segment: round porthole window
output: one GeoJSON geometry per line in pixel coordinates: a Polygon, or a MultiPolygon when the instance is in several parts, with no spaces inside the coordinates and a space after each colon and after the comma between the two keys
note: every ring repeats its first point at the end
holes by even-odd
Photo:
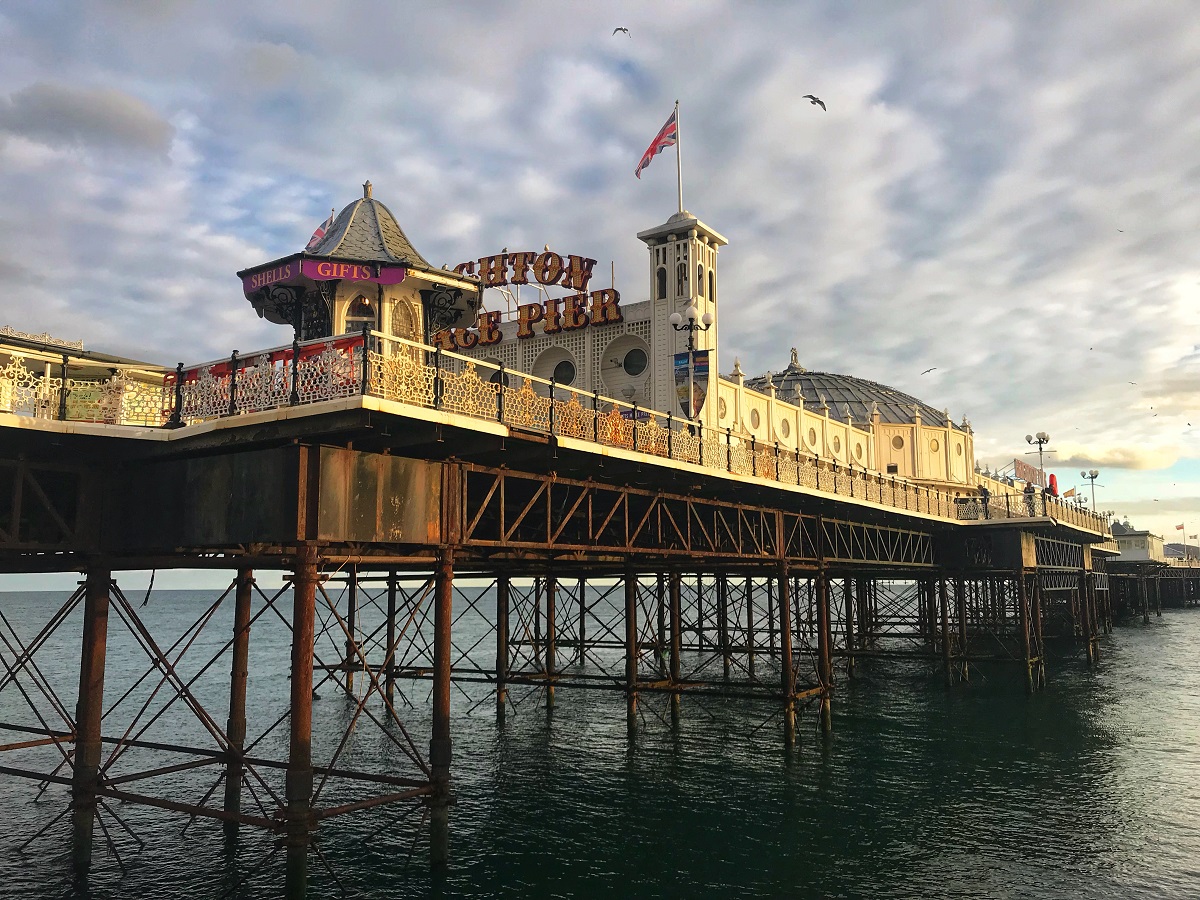
{"type": "Polygon", "coordinates": [[[832,447],[835,453],[840,452],[841,448],[840,438],[834,435],[832,442],[832,447]]]}
{"type": "Polygon", "coordinates": [[[855,456],[861,461],[863,454],[863,447],[861,443],[856,443],[855,448],[855,456]]]}
{"type": "Polygon", "coordinates": [[[939,442],[935,439],[930,441],[930,450],[933,452],[937,452],[940,448],[939,442]]]}
{"type": "Polygon", "coordinates": [[[903,449],[904,445],[904,441],[903,437],[899,435],[895,435],[891,440],[891,444],[894,449],[898,450],[903,449]]]}
{"type": "Polygon", "coordinates": [[[815,447],[817,442],[817,434],[814,428],[810,428],[808,435],[808,442],[811,447],[815,447]]]}
{"type": "Polygon", "coordinates": [[[790,424],[787,419],[780,421],[779,430],[781,435],[785,438],[789,436],[790,430],[790,424]]]}
{"type": "Polygon", "coordinates": [[[759,429],[761,419],[758,410],[752,410],[750,416],[750,424],[753,429],[759,429]]]}
{"type": "Polygon", "coordinates": [[[574,364],[569,360],[562,360],[554,367],[553,374],[554,381],[559,385],[570,385],[574,382],[576,375],[576,369],[574,364]]]}
{"type": "Polygon", "coordinates": [[[637,376],[641,374],[646,370],[648,363],[647,355],[643,349],[635,347],[626,353],[622,362],[622,366],[626,374],[630,376],[637,376]]]}
{"type": "Polygon", "coordinates": [[[958,456],[963,456],[963,448],[961,443],[956,445],[956,452],[958,456]]]}

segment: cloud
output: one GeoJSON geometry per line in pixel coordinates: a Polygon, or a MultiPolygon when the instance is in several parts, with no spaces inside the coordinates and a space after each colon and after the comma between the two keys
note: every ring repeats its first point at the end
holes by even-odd
{"type": "Polygon", "coordinates": [[[156,113],[152,107],[138,98],[111,88],[85,88],[49,82],[36,82],[0,100],[0,132],[23,136],[55,146],[74,145],[110,148],[166,156],[174,131],[173,127],[156,113]]]}
{"type": "Polygon", "coordinates": [[[1180,455],[1178,447],[1094,447],[1080,448],[1060,458],[1057,455],[1053,462],[1054,469],[1073,468],[1087,469],[1093,467],[1138,470],[1166,469],[1178,462],[1180,455]]]}

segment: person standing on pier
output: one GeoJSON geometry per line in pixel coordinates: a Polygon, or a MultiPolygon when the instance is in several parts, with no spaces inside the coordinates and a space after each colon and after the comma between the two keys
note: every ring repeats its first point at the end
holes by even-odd
{"type": "Polygon", "coordinates": [[[1036,490],[1032,481],[1027,481],[1023,492],[1024,494],[1029,516],[1032,517],[1035,515],[1035,502],[1036,490]]]}
{"type": "Polygon", "coordinates": [[[979,494],[983,512],[983,516],[985,520],[990,518],[989,513],[989,506],[990,492],[986,486],[987,485],[979,484],[979,494]]]}

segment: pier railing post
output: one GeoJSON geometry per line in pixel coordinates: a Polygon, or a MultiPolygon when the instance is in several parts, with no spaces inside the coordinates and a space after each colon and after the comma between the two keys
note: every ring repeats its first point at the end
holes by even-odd
{"type": "Polygon", "coordinates": [[[175,373],[173,405],[172,412],[167,424],[168,428],[177,428],[183,426],[182,415],[182,410],[183,404],[182,395],[184,366],[182,362],[178,362],[175,373]]]}
{"type": "Polygon", "coordinates": [[[237,404],[236,400],[237,392],[237,374],[238,370],[239,354],[237,350],[233,350],[231,354],[230,361],[229,402],[227,411],[229,416],[235,415],[237,411],[237,404]]]}
{"type": "MultiPolygon", "coordinates": [[[[229,712],[227,726],[228,748],[224,792],[224,811],[240,815],[241,807],[242,757],[247,728],[246,721],[246,690],[248,675],[248,658],[252,595],[254,582],[253,571],[248,568],[239,568],[236,578],[234,624],[231,662],[229,712]]],[[[227,836],[236,835],[238,828],[237,822],[226,820],[223,827],[227,836]]]]}
{"type": "Polygon", "coordinates": [[[79,691],[76,712],[76,738],[71,788],[73,832],[72,856],[76,876],[85,876],[90,867],[101,749],[101,730],[111,572],[106,565],[89,566],[86,576],[82,649],[80,664],[79,691]]]}
{"type": "Polygon", "coordinates": [[[317,548],[309,544],[297,546],[293,575],[293,608],[291,662],[291,699],[289,756],[285,779],[286,813],[286,871],[285,894],[289,900],[305,897],[307,892],[307,861],[311,832],[314,827],[311,802],[313,792],[312,735],[312,706],[315,628],[315,599],[317,580],[317,548]]]}

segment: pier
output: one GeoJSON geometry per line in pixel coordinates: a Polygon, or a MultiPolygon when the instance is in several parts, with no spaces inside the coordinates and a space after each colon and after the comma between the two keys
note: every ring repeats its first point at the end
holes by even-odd
{"type": "Polygon", "coordinates": [[[0,773],[69,789],[75,863],[86,872],[96,842],[122,840],[120,803],[140,803],[280,835],[288,896],[304,896],[308,867],[319,863],[312,835],[346,815],[409,805],[430,821],[434,864],[449,857],[454,683],[484,690],[500,721],[518,691],[533,691],[549,705],[574,688],[624,694],[629,728],[658,727],[712,694],[761,707],[787,748],[797,743],[797,718],[809,710],[828,731],[837,682],[874,657],[907,657],[940,667],[948,683],[969,680],[978,664],[1009,663],[1031,693],[1045,684],[1047,640],[1073,640],[1093,661],[1112,614],[1103,562],[1107,523],[1087,512],[1037,496],[1034,511],[968,500],[809,454],[692,428],[672,415],[623,416],[624,401],[566,391],[528,374],[492,372],[485,363],[415,342],[362,332],[306,342],[164,373],[151,403],[144,382],[120,370],[92,383],[92,396],[113,398],[106,414],[53,394],[93,362],[71,350],[59,352],[68,378],[39,379],[34,392],[9,391],[9,415],[0,414],[4,503],[0,561],[5,572],[81,572],[80,588],[49,607],[31,640],[4,620],[2,689],[21,691],[37,723],[8,722],[0,773]],[[123,570],[221,569],[230,585],[173,645],[158,640],[120,584],[123,570]],[[254,669],[254,636],[271,619],[291,631],[290,702],[268,733],[287,730],[286,751],[268,758],[244,718],[247,673],[254,669]],[[234,605],[236,628],[203,669],[228,673],[228,718],[220,722],[181,676],[181,661],[219,603],[234,605]],[[40,675],[39,651],[76,609],[82,609],[78,700],[74,709],[40,675]],[[324,759],[314,756],[313,687],[354,697],[357,713],[324,759]],[[359,772],[340,756],[354,728],[375,728],[396,746],[396,770],[359,772]],[[105,681],[105,638],[118,627],[131,633],[149,662],[139,685],[105,681]],[[208,738],[194,745],[141,737],[162,704],[187,707],[208,738]],[[202,766],[211,772],[212,789],[200,799],[172,795],[172,774],[202,766]],[[429,715],[396,701],[405,682],[428,683],[429,715]],[[283,590],[259,591],[255,572],[285,572],[283,590]],[[152,689],[140,707],[118,699],[152,689]]]}

